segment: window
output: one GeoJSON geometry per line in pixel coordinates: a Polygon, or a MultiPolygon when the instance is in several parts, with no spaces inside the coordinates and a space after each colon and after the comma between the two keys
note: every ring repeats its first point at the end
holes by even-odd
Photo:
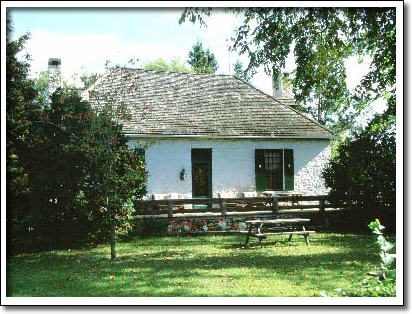
{"type": "Polygon", "coordinates": [[[265,170],[264,174],[266,177],[267,187],[266,185],[267,190],[283,190],[283,152],[280,150],[265,150],[264,153],[264,170],[265,170]]]}
{"type": "Polygon", "coordinates": [[[279,190],[294,190],[294,178],[293,155],[293,150],[289,149],[256,149],[255,152],[256,187],[257,191],[272,190],[274,191],[279,190]]]}

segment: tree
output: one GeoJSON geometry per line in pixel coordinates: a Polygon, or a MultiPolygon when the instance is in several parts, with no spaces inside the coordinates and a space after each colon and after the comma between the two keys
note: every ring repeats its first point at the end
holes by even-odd
{"type": "Polygon", "coordinates": [[[90,87],[98,80],[101,75],[96,73],[93,73],[89,75],[85,73],[83,73],[80,77],[80,79],[83,84],[85,89],[89,88],[90,87]]]}
{"type": "Polygon", "coordinates": [[[204,49],[202,44],[199,40],[192,48],[192,49],[189,53],[189,58],[188,62],[192,67],[192,71],[196,73],[215,73],[218,68],[218,64],[216,59],[213,53],[209,49],[205,50],[204,49]]]}
{"type": "MultiPolygon", "coordinates": [[[[391,231],[395,231],[396,195],[396,146],[395,115],[393,111],[389,110],[384,113],[376,116],[365,129],[354,133],[353,138],[347,138],[339,142],[332,158],[323,175],[327,186],[331,188],[330,195],[332,204],[337,208],[344,208],[348,210],[345,221],[346,226],[362,228],[371,219],[378,218],[386,224],[391,231]],[[357,219],[353,220],[354,214],[357,219]]],[[[395,108],[391,104],[389,108],[395,108]]]]}
{"type": "MultiPolygon", "coordinates": [[[[235,29],[235,35],[232,39],[232,48],[241,54],[248,53],[249,61],[247,72],[262,65],[268,75],[276,76],[285,65],[285,61],[293,47],[297,67],[293,83],[294,95],[303,112],[307,112],[320,122],[329,124],[337,131],[348,129],[354,124],[356,117],[376,99],[395,94],[396,61],[395,56],[396,44],[395,35],[396,29],[395,8],[245,8],[231,9],[225,11],[243,15],[243,23],[235,29]],[[347,88],[345,62],[350,55],[371,56],[372,60],[369,73],[363,78],[359,86],[351,93],[347,88]]],[[[210,15],[213,9],[186,8],[179,22],[189,18],[193,23],[197,20],[205,24],[201,16],[210,15]]]]}
{"type": "Polygon", "coordinates": [[[34,79],[34,87],[37,93],[36,99],[39,103],[41,106],[45,107],[49,105],[48,81],[48,71],[42,71],[37,78],[34,79]]]}
{"type": "Polygon", "coordinates": [[[85,199],[90,198],[94,200],[94,207],[104,208],[107,213],[104,217],[104,223],[107,227],[104,237],[109,239],[111,250],[111,260],[117,259],[116,250],[116,240],[119,235],[126,235],[131,227],[130,221],[134,208],[134,201],[146,194],[146,174],[145,170],[144,157],[141,152],[137,148],[131,149],[127,147],[127,139],[122,130],[122,125],[118,122],[120,112],[110,105],[108,105],[101,109],[93,122],[90,138],[91,142],[89,156],[89,160],[93,166],[93,171],[89,171],[85,187],[85,199]]]}
{"type": "Polygon", "coordinates": [[[234,63],[233,68],[234,66],[234,75],[239,78],[249,83],[250,83],[251,79],[250,75],[246,72],[243,69],[243,64],[238,60],[234,63]]]}
{"type": "Polygon", "coordinates": [[[147,62],[143,64],[143,68],[147,70],[169,71],[189,73],[190,69],[186,64],[181,62],[180,59],[174,59],[169,62],[160,58],[155,61],[153,61],[147,62]]]}
{"type": "MultiPolygon", "coordinates": [[[[16,56],[23,48],[29,37],[26,35],[15,41],[7,40],[6,61],[6,113],[7,133],[6,137],[7,173],[7,254],[27,251],[76,246],[92,243],[97,243],[124,235],[130,230],[130,220],[133,209],[133,201],[145,194],[146,175],[143,154],[138,150],[129,148],[121,126],[106,110],[96,110],[83,100],[75,89],[59,88],[53,93],[49,102],[44,93],[47,81],[44,72],[36,83],[28,78],[29,63],[28,56],[21,62],[16,56]]],[[[7,36],[13,30],[7,20],[7,36]]]]}
{"type": "Polygon", "coordinates": [[[79,234],[82,238],[85,234],[80,230],[82,218],[80,213],[76,210],[75,201],[84,178],[85,173],[89,166],[89,162],[84,147],[85,137],[90,126],[90,122],[92,118],[90,105],[82,100],[76,91],[58,88],[52,95],[48,106],[42,108],[37,117],[32,120],[31,135],[32,145],[26,148],[29,157],[23,161],[28,172],[28,178],[30,190],[30,210],[26,212],[26,217],[32,235],[36,240],[35,245],[39,248],[55,247],[77,245],[81,242],[79,234]]]}
{"type": "MultiPolygon", "coordinates": [[[[144,157],[139,149],[128,149],[127,144],[127,139],[122,131],[122,122],[132,119],[132,113],[127,104],[124,96],[129,90],[131,86],[118,86],[113,89],[93,90],[90,97],[95,101],[96,117],[92,123],[90,138],[93,144],[90,150],[92,158],[91,163],[97,167],[89,174],[87,186],[97,187],[87,192],[97,195],[91,198],[98,201],[94,206],[98,205],[107,212],[105,221],[108,227],[108,236],[111,248],[111,260],[116,260],[116,238],[119,233],[126,233],[130,222],[134,201],[146,194],[147,173],[145,171],[144,157]]],[[[121,69],[120,77],[127,78],[129,74],[121,69]]]]}
{"type": "MultiPolygon", "coordinates": [[[[28,203],[30,192],[28,181],[28,172],[24,164],[24,160],[29,157],[27,153],[27,149],[30,145],[32,117],[41,109],[35,101],[36,93],[34,86],[34,82],[28,78],[29,64],[29,56],[25,56],[20,61],[16,55],[22,51],[26,42],[30,38],[27,34],[12,42],[9,36],[13,30],[9,16],[7,14],[6,29],[7,40],[6,47],[6,178],[7,182],[6,187],[7,208],[6,209],[7,231],[7,239],[18,239],[19,235],[22,230],[19,226],[15,225],[16,220],[23,215],[29,207],[28,203]]],[[[7,252],[10,253],[14,244],[11,240],[7,242],[7,252]]]]}
{"type": "Polygon", "coordinates": [[[24,198],[16,197],[16,207],[19,211],[13,210],[13,219],[10,227],[19,235],[12,238],[18,246],[15,251],[64,247],[71,247],[110,240],[112,261],[116,258],[115,247],[115,239],[126,235],[131,229],[131,215],[134,210],[132,202],[145,194],[146,175],[144,157],[140,151],[127,147],[127,140],[122,131],[122,126],[114,120],[108,107],[96,112],[87,102],[83,101],[76,90],[58,88],[52,96],[50,106],[42,108],[38,115],[32,119],[29,131],[30,140],[25,148],[26,153],[21,157],[21,163],[27,174],[27,195],[23,212],[17,205],[24,198]]]}

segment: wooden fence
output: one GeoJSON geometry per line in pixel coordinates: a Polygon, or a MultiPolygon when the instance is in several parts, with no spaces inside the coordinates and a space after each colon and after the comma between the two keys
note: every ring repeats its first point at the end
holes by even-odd
{"type": "Polygon", "coordinates": [[[137,201],[136,204],[135,218],[141,218],[149,216],[154,217],[166,217],[172,220],[192,218],[210,218],[238,216],[274,215],[284,213],[307,213],[311,212],[324,214],[327,208],[330,208],[327,195],[319,195],[317,196],[286,196],[264,197],[230,198],[214,198],[192,199],[175,199],[153,200],[137,201]]]}

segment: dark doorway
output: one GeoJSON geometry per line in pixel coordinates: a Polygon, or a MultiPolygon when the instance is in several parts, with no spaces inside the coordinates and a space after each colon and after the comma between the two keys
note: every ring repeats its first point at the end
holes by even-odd
{"type": "Polygon", "coordinates": [[[191,153],[192,165],[192,196],[199,198],[203,197],[208,198],[212,197],[212,149],[192,149],[191,153]]]}

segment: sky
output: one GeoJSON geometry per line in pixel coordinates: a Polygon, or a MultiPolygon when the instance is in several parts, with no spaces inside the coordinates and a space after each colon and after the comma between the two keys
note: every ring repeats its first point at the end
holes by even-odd
{"type": "MultiPolygon", "coordinates": [[[[219,66],[217,73],[226,74],[233,74],[233,64],[239,59],[246,68],[248,61],[246,54],[240,56],[235,52],[229,52],[228,47],[235,27],[242,21],[232,14],[226,14],[220,9],[213,9],[213,14],[205,19],[208,27],[201,27],[198,23],[194,24],[187,22],[178,24],[183,8],[64,8],[12,8],[11,13],[14,30],[13,38],[15,39],[26,33],[30,33],[30,39],[26,44],[25,53],[31,54],[31,75],[36,78],[40,72],[47,70],[47,64],[48,58],[62,58],[62,75],[64,80],[80,84],[79,76],[84,73],[104,73],[106,61],[121,65],[128,65],[128,61],[136,58],[140,60],[132,67],[141,67],[144,62],[156,60],[160,58],[169,61],[176,58],[187,63],[189,51],[197,41],[201,41],[204,47],[210,49],[216,56],[219,66]]],[[[368,68],[368,63],[359,66],[355,57],[348,62],[349,76],[347,83],[350,87],[354,87],[368,68]]],[[[272,79],[264,74],[263,69],[258,69],[258,73],[252,78],[252,84],[266,93],[272,94],[272,79]]],[[[292,71],[295,67],[292,53],[286,62],[285,71],[292,71]]]]}
{"type": "MultiPolygon", "coordinates": [[[[178,21],[183,11],[181,8],[169,9],[147,9],[143,8],[127,9],[35,9],[17,8],[11,10],[15,39],[29,31],[31,38],[26,45],[26,52],[32,56],[31,68],[34,76],[41,71],[47,70],[47,61],[49,57],[62,58],[62,74],[66,80],[70,80],[73,74],[104,72],[107,59],[115,64],[126,65],[131,58],[138,58],[139,62],[133,66],[140,67],[145,61],[153,61],[160,58],[168,61],[177,58],[183,62],[187,62],[189,52],[194,44],[199,40],[216,55],[219,65],[218,73],[232,74],[234,62],[239,59],[246,67],[247,58],[228,51],[229,40],[237,20],[235,16],[223,13],[221,9],[214,11],[212,17],[207,19],[208,28],[188,22],[179,25],[178,21]]],[[[254,81],[267,92],[271,92],[271,78],[258,75],[254,81]]]]}

